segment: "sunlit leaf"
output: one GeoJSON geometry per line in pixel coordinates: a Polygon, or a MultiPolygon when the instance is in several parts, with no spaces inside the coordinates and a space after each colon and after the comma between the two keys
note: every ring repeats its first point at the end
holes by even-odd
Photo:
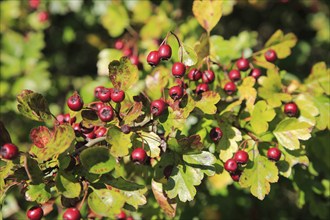
{"type": "Polygon", "coordinates": [[[196,64],[198,60],[197,54],[196,53],[193,48],[189,46],[184,44],[181,48],[179,48],[178,54],[179,52],[179,57],[181,57],[181,52],[182,54],[182,62],[187,66],[192,66],[196,64]]]}
{"type": "Polygon", "coordinates": [[[330,119],[329,121],[330,115],[330,98],[329,98],[325,96],[318,96],[320,97],[315,97],[314,100],[315,105],[318,109],[320,114],[318,115],[320,116],[316,117],[316,126],[319,130],[330,129],[330,119]]]}
{"type": "Polygon", "coordinates": [[[125,29],[129,24],[129,19],[127,11],[123,4],[111,3],[108,7],[107,11],[101,18],[101,22],[102,24],[107,30],[112,37],[117,37],[123,33],[125,29]]]}
{"type": "Polygon", "coordinates": [[[306,80],[305,79],[305,84],[309,91],[313,91],[316,95],[319,95],[324,93],[328,95],[330,94],[330,77],[329,79],[330,72],[330,68],[327,68],[326,63],[324,62],[321,62],[314,64],[310,74],[306,80]]]}
{"type": "Polygon", "coordinates": [[[197,107],[202,110],[205,114],[215,114],[217,109],[215,105],[216,104],[220,101],[220,94],[213,91],[207,91],[202,93],[201,99],[195,102],[197,107]]]}
{"type": "Polygon", "coordinates": [[[125,200],[126,203],[132,206],[136,209],[138,209],[138,207],[143,205],[147,203],[147,200],[144,194],[147,190],[147,188],[144,188],[139,190],[133,191],[127,191],[121,190],[120,193],[124,196],[125,200]]]}
{"type": "Polygon", "coordinates": [[[164,192],[162,184],[152,180],[151,184],[151,188],[155,198],[160,207],[168,217],[174,218],[175,217],[177,204],[175,200],[170,200],[166,195],[164,192]]]}
{"type": "Polygon", "coordinates": [[[245,77],[243,80],[242,84],[239,86],[238,85],[239,96],[240,94],[240,99],[245,99],[246,101],[246,106],[248,111],[252,110],[257,96],[257,92],[255,88],[254,89],[255,79],[252,77],[245,77]]]}
{"type": "Polygon", "coordinates": [[[147,1],[136,1],[136,3],[133,8],[132,13],[133,11],[133,15],[132,19],[133,21],[138,23],[142,23],[146,22],[152,13],[152,6],[151,2],[147,1]]]}
{"type": "Polygon", "coordinates": [[[281,151],[284,156],[284,159],[277,162],[277,166],[279,170],[281,175],[286,177],[289,178],[293,169],[291,168],[297,164],[302,164],[306,166],[310,165],[309,164],[309,160],[306,154],[305,150],[301,149],[292,151],[286,149],[282,149],[281,151]]]}
{"type": "Polygon", "coordinates": [[[236,128],[226,123],[223,123],[219,126],[223,133],[223,137],[220,140],[216,147],[217,151],[220,152],[219,156],[222,161],[225,161],[231,158],[232,158],[233,154],[238,150],[238,146],[237,142],[241,141],[242,140],[242,136],[240,131],[236,128]]]}
{"type": "Polygon", "coordinates": [[[102,50],[101,50],[98,55],[97,68],[98,75],[104,75],[104,76],[109,74],[108,67],[109,63],[114,60],[118,60],[123,56],[123,52],[116,49],[106,48],[102,50]]]}
{"type": "Polygon", "coordinates": [[[274,110],[275,109],[270,108],[265,101],[261,100],[262,101],[258,101],[254,107],[254,108],[251,115],[251,121],[250,121],[253,131],[258,134],[262,133],[267,131],[269,126],[268,127],[268,122],[272,121],[274,118],[276,114],[274,110]]]}
{"type": "Polygon", "coordinates": [[[162,92],[165,87],[167,84],[170,77],[171,77],[167,69],[163,67],[159,67],[157,68],[156,68],[151,72],[152,73],[147,75],[145,80],[146,88],[146,92],[149,97],[153,100],[159,99],[162,95],[162,92]]]}
{"type": "Polygon", "coordinates": [[[76,180],[72,174],[61,171],[57,174],[56,179],[56,187],[62,194],[64,196],[67,198],[72,198],[79,197],[80,194],[82,189],[81,183],[76,180]]]}
{"type": "Polygon", "coordinates": [[[294,100],[298,107],[299,111],[299,116],[298,120],[301,121],[306,122],[312,126],[315,126],[316,122],[316,116],[319,115],[319,111],[313,101],[314,97],[311,96],[306,94],[301,94],[297,96],[295,100],[294,100]]]}
{"type": "Polygon", "coordinates": [[[209,38],[205,33],[203,34],[202,34],[198,42],[194,45],[194,49],[196,52],[198,59],[198,61],[200,61],[202,60],[210,54],[210,45],[209,38]]]}
{"type": "Polygon", "coordinates": [[[134,103],[130,109],[129,112],[124,115],[123,120],[124,120],[124,124],[125,124],[129,125],[130,124],[135,120],[143,113],[142,110],[143,105],[142,102],[134,102],[134,103]]]}
{"type": "Polygon", "coordinates": [[[34,201],[38,203],[42,204],[48,201],[51,197],[50,190],[48,186],[47,186],[43,183],[42,183],[38,185],[31,185],[33,184],[28,185],[28,189],[25,193],[25,197],[27,201],[34,201]]]}
{"type": "Polygon", "coordinates": [[[132,145],[131,140],[132,133],[126,134],[123,133],[120,129],[116,127],[113,127],[109,129],[106,137],[106,141],[111,145],[110,152],[112,156],[117,157],[122,157],[128,155],[129,151],[129,149],[132,145]]]}
{"type": "MultiPolygon", "coordinates": [[[[147,132],[141,131],[141,133],[139,135],[146,144],[150,151],[150,155],[148,154],[149,156],[154,158],[155,157],[159,156],[160,152],[160,149],[161,139],[156,133],[152,132],[147,132]]],[[[149,153],[148,151],[147,153],[149,153]]]]}

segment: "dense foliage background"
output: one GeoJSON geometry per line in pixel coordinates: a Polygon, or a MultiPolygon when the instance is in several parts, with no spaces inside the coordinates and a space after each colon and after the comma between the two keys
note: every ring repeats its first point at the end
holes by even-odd
{"type": "MultiPolygon", "coordinates": [[[[44,95],[50,104],[51,111],[56,115],[67,112],[66,99],[75,90],[79,91],[86,103],[92,100],[94,87],[100,85],[110,85],[107,66],[110,61],[119,58],[123,55],[122,51],[114,49],[115,40],[120,39],[139,57],[141,81],[152,71],[145,58],[149,51],[156,48],[169,31],[177,33],[184,43],[189,45],[198,40],[204,31],[192,14],[192,1],[139,1],[61,0],[49,1],[41,0],[38,8],[32,8],[27,1],[4,0],[0,2],[1,63],[0,76],[0,119],[8,130],[14,143],[24,150],[30,146],[29,131],[40,123],[31,121],[18,114],[16,96],[23,89],[30,89],[44,95]]],[[[330,165],[329,130],[317,133],[318,139],[309,141],[316,147],[307,149],[311,164],[308,168],[300,166],[296,168],[292,178],[298,179],[295,184],[281,177],[277,184],[273,184],[271,192],[262,202],[235,184],[229,184],[231,180],[210,178],[197,188],[198,192],[195,201],[179,204],[181,208],[177,218],[184,219],[236,219],[240,218],[257,219],[329,219],[330,191],[329,171],[330,165]],[[302,170],[308,169],[309,173],[302,170]]],[[[242,51],[247,56],[260,49],[276,30],[281,29],[284,33],[293,32],[299,40],[289,57],[277,63],[282,69],[287,71],[293,79],[302,80],[307,77],[314,63],[325,61],[329,67],[330,42],[329,37],[329,8],[326,1],[319,0],[297,1],[290,0],[232,1],[224,1],[224,16],[210,34],[221,35],[225,40],[221,41],[226,53],[238,58],[242,51]]],[[[29,203],[25,202],[18,188],[12,188],[6,196],[2,209],[2,214],[5,219],[23,219],[29,203]]],[[[149,210],[147,218],[153,216],[164,217],[153,200],[141,209],[149,210]]],[[[46,217],[51,220],[57,215],[56,210],[46,217]]]]}

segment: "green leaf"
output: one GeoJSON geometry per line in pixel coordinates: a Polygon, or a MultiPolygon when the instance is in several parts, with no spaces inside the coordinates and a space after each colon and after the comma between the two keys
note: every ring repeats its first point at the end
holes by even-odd
{"type": "Polygon", "coordinates": [[[239,86],[238,85],[239,96],[240,94],[240,99],[245,99],[246,101],[246,106],[248,111],[250,111],[252,110],[257,96],[257,92],[255,88],[254,89],[255,79],[252,77],[245,77],[243,80],[242,84],[239,86]]]}
{"type": "Polygon", "coordinates": [[[216,163],[216,157],[211,153],[207,151],[202,151],[201,153],[195,154],[188,154],[183,155],[183,159],[186,163],[191,164],[207,166],[210,166],[216,163]]]}
{"type": "Polygon", "coordinates": [[[220,100],[220,95],[217,93],[213,91],[207,91],[202,93],[201,99],[195,102],[197,107],[202,110],[205,114],[215,114],[217,110],[217,107],[215,106],[220,100]]]}
{"type": "Polygon", "coordinates": [[[232,49],[235,48],[235,43],[237,42],[226,40],[221,36],[213,35],[210,38],[210,55],[213,61],[214,60],[222,63],[225,65],[230,63],[233,58],[236,58],[240,56],[240,53],[237,51],[232,49]]]}
{"type": "Polygon", "coordinates": [[[178,196],[181,202],[192,201],[194,198],[196,194],[196,190],[195,186],[200,185],[203,177],[203,173],[198,169],[195,169],[189,166],[178,165],[178,166],[173,168],[172,174],[169,178],[167,183],[164,188],[169,198],[174,198],[178,196]]]}
{"type": "Polygon", "coordinates": [[[129,151],[129,149],[132,145],[131,140],[132,133],[126,134],[123,133],[120,129],[116,127],[113,127],[108,129],[108,132],[106,137],[106,141],[111,145],[110,152],[112,156],[117,157],[122,157],[128,155],[129,151]]]}
{"type": "Polygon", "coordinates": [[[148,146],[150,151],[150,156],[148,153],[148,156],[153,157],[151,158],[158,157],[160,153],[161,138],[155,133],[153,132],[148,132],[140,131],[142,132],[138,135],[141,137],[142,137],[142,141],[144,141],[147,145],[148,146]]]}
{"type": "Polygon", "coordinates": [[[151,184],[151,188],[155,198],[160,207],[163,211],[168,217],[173,218],[175,217],[177,204],[175,200],[170,200],[164,192],[162,184],[152,180],[151,184]]]}
{"type": "Polygon", "coordinates": [[[329,121],[330,115],[330,98],[325,96],[318,96],[320,97],[315,97],[314,100],[315,105],[318,109],[320,114],[318,115],[320,116],[316,117],[316,126],[319,130],[330,129],[330,119],[329,121]]]}
{"type": "Polygon", "coordinates": [[[112,83],[115,88],[120,89],[126,91],[131,87],[137,82],[139,77],[138,74],[138,69],[136,65],[132,64],[129,58],[127,57],[122,57],[119,61],[115,60],[111,62],[110,63],[108,67],[109,71],[109,77],[112,83]]]}
{"type": "Polygon", "coordinates": [[[108,48],[104,48],[106,49],[101,50],[98,55],[97,68],[98,75],[104,76],[109,74],[108,66],[110,62],[114,60],[118,60],[123,56],[123,52],[120,50],[108,48]]]}
{"type": "Polygon", "coordinates": [[[80,155],[80,159],[82,164],[90,173],[97,174],[102,174],[107,173],[114,169],[116,162],[115,158],[110,155],[108,148],[100,146],[96,146],[98,147],[93,147],[83,150],[80,155]]]}
{"type": "Polygon", "coordinates": [[[146,88],[146,94],[153,100],[159,99],[162,95],[162,92],[165,87],[166,87],[168,82],[170,78],[171,77],[166,68],[161,66],[154,69],[151,73],[147,75],[145,80],[146,88]]]}
{"type": "Polygon", "coordinates": [[[164,35],[170,30],[173,24],[173,20],[168,18],[166,12],[159,8],[159,10],[157,10],[157,14],[154,15],[150,17],[149,18],[147,22],[142,28],[140,32],[140,37],[143,39],[141,40],[154,39],[160,38],[164,35]]]}
{"type": "Polygon", "coordinates": [[[288,178],[290,177],[292,171],[292,167],[296,165],[297,164],[302,164],[306,166],[310,165],[309,164],[309,160],[307,156],[306,155],[306,151],[302,149],[292,151],[285,149],[281,149],[281,151],[284,156],[284,160],[281,160],[277,162],[277,166],[279,170],[281,175],[288,178]]]}
{"type": "Polygon", "coordinates": [[[23,90],[17,97],[18,104],[17,107],[21,114],[30,119],[38,121],[43,121],[47,120],[51,118],[51,114],[46,100],[42,95],[38,93],[34,93],[33,91],[29,90],[23,90]]]}
{"type": "Polygon", "coordinates": [[[201,61],[210,54],[210,40],[206,33],[203,33],[200,38],[198,42],[194,45],[194,50],[195,50],[197,55],[198,61],[201,61]]]}
{"type": "Polygon", "coordinates": [[[201,1],[194,1],[193,4],[193,13],[195,17],[203,28],[209,33],[215,26],[219,21],[222,15],[222,5],[223,1],[222,0],[214,1],[209,1],[203,0],[201,1]]]}
{"type": "Polygon", "coordinates": [[[304,122],[306,122],[312,126],[315,126],[316,122],[316,116],[319,115],[319,111],[313,101],[314,97],[311,96],[306,94],[299,94],[294,101],[298,106],[299,112],[299,116],[298,120],[304,122]]]}
{"type": "Polygon", "coordinates": [[[139,23],[145,23],[152,14],[152,6],[151,2],[147,1],[137,1],[133,7],[132,11],[133,15],[132,17],[132,21],[139,23]]]}
{"type": "Polygon", "coordinates": [[[278,107],[282,105],[282,102],[286,102],[291,101],[291,95],[286,93],[282,93],[282,85],[280,76],[278,72],[274,69],[269,69],[267,72],[267,77],[265,76],[261,76],[258,81],[261,86],[258,90],[258,95],[262,98],[266,100],[268,104],[272,107],[278,107]]]}
{"type": "Polygon", "coordinates": [[[101,182],[109,185],[115,188],[126,191],[136,191],[145,188],[145,186],[132,182],[126,180],[121,177],[117,178],[113,178],[111,175],[105,174],[104,176],[103,174],[99,182],[101,182]]]}
{"type": "Polygon", "coordinates": [[[283,120],[278,124],[273,132],[279,143],[289,150],[295,150],[300,148],[300,145],[299,140],[308,140],[311,136],[310,131],[311,133],[311,127],[308,123],[304,122],[300,122],[295,118],[287,118],[283,120]]]}
{"type": "Polygon", "coordinates": [[[120,191],[123,196],[124,196],[125,200],[126,203],[132,206],[136,209],[138,209],[138,207],[143,205],[147,203],[147,200],[144,194],[147,190],[147,188],[143,188],[145,189],[142,189],[134,191],[126,191],[122,190],[120,191]]]}
{"type": "Polygon", "coordinates": [[[26,167],[25,167],[29,172],[29,176],[30,174],[31,179],[30,179],[33,184],[38,184],[43,182],[43,178],[42,178],[44,174],[43,174],[38,165],[38,162],[35,160],[27,156],[25,157],[26,167]]]}
{"type": "Polygon", "coordinates": [[[43,161],[57,156],[67,150],[71,145],[75,138],[75,134],[73,128],[69,125],[64,124],[55,128],[55,131],[49,143],[43,148],[38,148],[35,146],[31,147],[30,153],[35,154],[38,160],[39,161],[43,161]]]}
{"type": "Polygon", "coordinates": [[[240,131],[236,128],[227,123],[222,123],[219,127],[223,132],[223,136],[220,140],[216,147],[217,151],[220,152],[219,157],[222,161],[225,161],[231,158],[232,158],[233,154],[234,153],[238,150],[238,146],[237,142],[238,142],[242,140],[242,136],[240,131]]]}
{"type": "Polygon", "coordinates": [[[92,211],[99,215],[108,217],[113,218],[115,214],[119,213],[124,205],[125,201],[125,197],[119,192],[115,189],[111,190],[107,189],[93,189],[93,192],[89,194],[88,199],[88,205],[92,211]]]}
{"type": "Polygon", "coordinates": [[[129,17],[126,8],[121,4],[115,3],[111,3],[108,7],[107,11],[101,18],[101,23],[108,31],[111,37],[117,37],[121,35],[129,24],[129,17]]]}
{"type": "Polygon", "coordinates": [[[50,191],[48,187],[43,183],[42,183],[38,185],[34,185],[30,184],[28,187],[28,189],[25,193],[25,199],[28,201],[34,201],[38,203],[42,204],[48,201],[51,197],[50,191]]]}
{"type": "Polygon", "coordinates": [[[196,53],[193,48],[187,45],[183,44],[181,48],[179,48],[178,54],[179,52],[179,57],[181,57],[181,51],[182,53],[182,62],[187,66],[192,66],[196,64],[198,60],[197,54],[196,53]]]}
{"type": "Polygon", "coordinates": [[[67,198],[74,198],[79,197],[82,190],[82,188],[81,183],[76,180],[73,175],[73,174],[61,171],[59,171],[56,177],[56,187],[62,194],[64,196],[67,198]]]}
{"type": "Polygon", "coordinates": [[[239,181],[240,185],[245,188],[250,187],[251,194],[259,199],[263,200],[265,196],[270,192],[270,183],[274,183],[278,181],[278,169],[273,161],[268,160],[267,158],[263,156],[257,155],[254,159],[252,166],[247,165],[243,171],[239,181]]]}
{"type": "Polygon", "coordinates": [[[257,134],[263,133],[267,131],[269,126],[268,127],[268,122],[272,121],[276,115],[274,109],[270,108],[265,101],[261,100],[262,101],[258,101],[254,107],[254,108],[251,115],[251,121],[250,121],[253,131],[257,134]]]}
{"type": "Polygon", "coordinates": [[[329,77],[330,73],[330,68],[327,68],[326,63],[324,62],[320,62],[313,65],[311,72],[307,79],[305,80],[305,84],[308,90],[308,91],[312,91],[317,95],[323,94],[324,93],[328,95],[330,94],[330,81],[329,77]]]}
{"type": "Polygon", "coordinates": [[[201,137],[198,135],[192,135],[188,137],[170,138],[169,137],[168,144],[167,142],[169,148],[174,151],[180,153],[189,153],[200,152],[203,147],[203,145],[201,141],[201,137]]]}

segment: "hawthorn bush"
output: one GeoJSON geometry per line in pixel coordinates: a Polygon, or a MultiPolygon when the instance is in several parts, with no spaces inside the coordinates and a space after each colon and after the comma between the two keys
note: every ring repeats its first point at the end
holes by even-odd
{"type": "MultiPolygon", "coordinates": [[[[304,79],[282,67],[298,43],[296,34],[278,29],[263,42],[258,44],[256,32],[243,31],[239,35],[226,40],[217,30],[221,18],[232,13],[236,1],[192,1],[192,16],[182,21],[178,1],[161,3],[145,1],[112,2],[54,1],[30,0],[25,2],[1,1],[1,44],[3,48],[1,59],[1,119],[0,123],[1,167],[0,189],[2,217],[8,219],[193,219],[279,218],[292,219],[329,218],[329,171],[329,96],[330,92],[328,60],[317,62],[311,66],[304,79]],[[86,26],[85,39],[99,52],[86,53],[84,47],[78,47],[79,51],[66,51],[76,55],[76,63],[81,64],[89,59],[95,59],[98,77],[76,75],[71,78],[63,74],[51,76],[52,71],[71,71],[70,67],[55,64],[69,64],[65,59],[68,55],[63,51],[45,56],[54,45],[45,48],[46,39],[60,30],[52,29],[53,18],[56,23],[56,16],[70,15],[86,26]],[[113,39],[110,46],[94,32],[104,32],[113,39]]],[[[68,44],[82,41],[76,24],[69,19],[68,24],[61,32],[63,41],[68,44]]],[[[323,30],[319,29],[318,42],[329,43],[323,30]]],[[[265,3],[259,3],[258,7],[265,7],[265,3]]],[[[277,4],[292,4],[284,1],[277,4]]]]}

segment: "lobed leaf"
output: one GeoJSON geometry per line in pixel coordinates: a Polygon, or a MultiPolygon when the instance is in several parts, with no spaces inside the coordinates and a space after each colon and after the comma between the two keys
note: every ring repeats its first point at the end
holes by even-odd
{"type": "Polygon", "coordinates": [[[318,109],[320,114],[318,115],[320,116],[316,117],[316,128],[318,128],[320,130],[330,129],[330,119],[329,121],[330,115],[330,98],[325,96],[318,96],[320,97],[315,97],[314,100],[315,105],[318,109]]]}
{"type": "Polygon", "coordinates": [[[145,80],[146,88],[146,94],[153,100],[159,99],[162,95],[162,92],[163,90],[166,86],[170,77],[170,74],[169,74],[167,69],[163,67],[156,67],[152,72],[152,73],[147,75],[145,80]]]}
{"type": "Polygon", "coordinates": [[[319,111],[317,107],[315,105],[313,101],[314,97],[311,96],[306,94],[299,94],[294,101],[297,105],[299,110],[299,115],[298,120],[310,124],[311,126],[315,126],[316,122],[316,116],[319,115],[319,111]]]}
{"type": "Polygon", "coordinates": [[[107,30],[112,37],[117,37],[121,35],[129,24],[129,18],[128,13],[125,7],[121,4],[111,3],[108,7],[107,11],[101,18],[101,22],[102,24],[107,30]]]}
{"type": "Polygon", "coordinates": [[[61,171],[59,171],[56,177],[55,184],[56,182],[56,187],[62,194],[64,196],[67,198],[74,198],[79,197],[82,190],[82,188],[81,183],[76,180],[73,174],[67,172],[61,171]]]}
{"type": "Polygon", "coordinates": [[[183,44],[181,48],[179,48],[178,54],[179,52],[179,57],[181,57],[181,51],[182,53],[182,63],[183,63],[187,66],[192,66],[196,64],[198,60],[197,54],[196,54],[195,50],[191,47],[187,45],[183,44]]]}
{"type": "Polygon", "coordinates": [[[263,133],[267,131],[269,126],[268,127],[268,122],[272,121],[276,115],[276,114],[273,108],[269,107],[265,101],[263,100],[259,101],[258,101],[254,107],[254,108],[251,115],[251,121],[250,121],[253,131],[257,134],[263,133]]]}
{"type": "Polygon", "coordinates": [[[129,149],[132,145],[131,140],[132,133],[126,134],[123,133],[120,129],[116,127],[113,127],[108,129],[108,132],[106,136],[106,141],[111,145],[110,152],[112,156],[117,157],[122,157],[128,155],[129,151],[129,149]]]}
{"type": "Polygon", "coordinates": [[[232,158],[233,154],[238,150],[238,146],[237,142],[241,141],[242,137],[241,133],[237,128],[233,127],[230,124],[224,123],[219,126],[220,128],[223,132],[223,136],[220,140],[218,144],[216,146],[217,151],[221,153],[219,153],[219,158],[223,161],[225,161],[231,158],[232,158]]]}
{"type": "Polygon", "coordinates": [[[284,160],[281,160],[277,162],[277,166],[279,170],[281,175],[285,177],[289,178],[292,172],[292,167],[296,165],[297,164],[302,164],[306,166],[310,165],[309,164],[309,160],[306,154],[305,150],[301,149],[290,151],[292,150],[285,149],[281,149],[281,151],[284,156],[284,160]]]}
{"type": "Polygon", "coordinates": [[[254,85],[256,81],[253,77],[245,77],[243,80],[242,84],[239,86],[238,85],[238,90],[240,95],[240,99],[245,99],[246,101],[246,106],[248,111],[250,111],[252,110],[257,96],[257,92],[255,88],[254,89],[254,85]]]}
{"type": "Polygon", "coordinates": [[[125,204],[126,203],[132,206],[136,209],[138,209],[138,207],[143,205],[147,203],[147,200],[144,194],[147,190],[147,188],[143,188],[143,189],[132,191],[127,191],[121,190],[120,192],[123,196],[125,200],[125,204]]]}
{"type": "Polygon", "coordinates": [[[153,132],[147,132],[141,131],[140,136],[142,137],[142,141],[146,143],[149,148],[150,152],[150,155],[147,155],[153,158],[156,157],[158,157],[160,153],[161,138],[155,133],[153,132]]]}
{"type": "Polygon", "coordinates": [[[330,73],[330,68],[327,68],[326,63],[324,62],[320,62],[313,65],[311,72],[307,79],[305,80],[305,84],[309,91],[313,91],[312,92],[317,95],[320,95],[324,93],[328,95],[330,94],[330,81],[329,77],[330,73]]]}
{"type": "Polygon", "coordinates": [[[215,114],[217,110],[217,107],[215,106],[220,100],[220,95],[217,93],[213,91],[207,91],[202,93],[201,99],[195,102],[196,106],[197,107],[202,110],[205,114],[215,114]]]}
{"type": "Polygon", "coordinates": [[[160,207],[168,217],[173,218],[175,217],[176,212],[177,204],[175,200],[170,200],[164,192],[163,185],[153,180],[152,180],[151,184],[151,188],[155,198],[157,202],[160,207]]]}
{"type": "Polygon", "coordinates": [[[209,56],[210,52],[210,38],[206,35],[208,34],[203,33],[200,38],[198,42],[194,45],[194,51],[195,51],[197,55],[198,61],[202,61],[205,57],[209,56]]]}
{"type": "Polygon", "coordinates": [[[50,190],[48,186],[47,186],[43,183],[36,185],[29,184],[27,188],[28,189],[25,193],[25,199],[28,201],[34,201],[38,203],[42,204],[48,201],[51,197],[50,190]]]}

